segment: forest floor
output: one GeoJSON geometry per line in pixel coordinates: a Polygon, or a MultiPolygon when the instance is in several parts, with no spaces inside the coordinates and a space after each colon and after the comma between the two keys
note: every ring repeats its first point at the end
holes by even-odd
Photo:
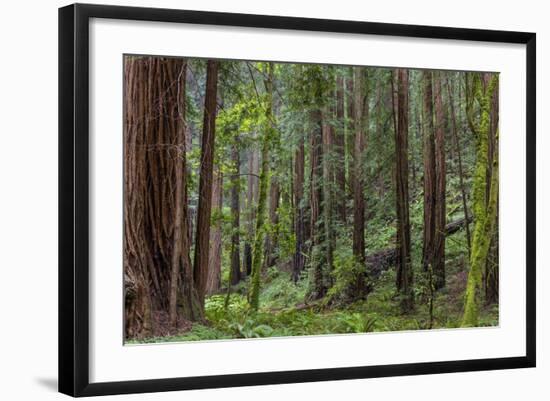
{"type": "MultiPolygon", "coordinates": [[[[180,342],[185,341],[313,335],[376,332],[452,328],[460,327],[463,310],[463,296],[468,273],[462,264],[451,258],[447,265],[447,286],[436,293],[433,302],[433,318],[430,326],[429,299],[419,278],[415,286],[415,309],[403,315],[395,289],[395,269],[390,269],[381,273],[377,279],[373,290],[366,299],[345,305],[328,305],[324,302],[305,303],[308,280],[302,280],[294,285],[289,273],[272,267],[266,274],[262,286],[259,312],[250,311],[246,297],[247,281],[241,282],[238,286],[233,288],[228,307],[225,307],[226,294],[222,293],[208,297],[205,306],[206,321],[200,323],[184,324],[176,335],[163,335],[145,339],[127,341],[130,343],[180,342]]],[[[498,304],[483,306],[480,316],[479,326],[498,326],[498,304]]]]}

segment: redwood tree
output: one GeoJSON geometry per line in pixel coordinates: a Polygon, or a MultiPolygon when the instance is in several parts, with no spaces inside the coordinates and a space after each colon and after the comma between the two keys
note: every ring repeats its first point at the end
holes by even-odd
{"type": "Polygon", "coordinates": [[[221,217],[223,205],[223,175],[219,166],[215,166],[215,172],[213,176],[212,197],[212,214],[215,220],[212,221],[210,233],[209,256],[208,272],[207,277],[206,294],[213,294],[220,289],[221,281],[222,246],[222,224],[221,217]]]}
{"type": "Polygon", "coordinates": [[[435,187],[436,179],[435,152],[433,113],[433,100],[432,77],[432,72],[428,70],[423,71],[424,96],[424,119],[423,152],[423,179],[424,199],[423,204],[424,216],[423,239],[423,252],[422,261],[424,270],[433,269],[435,230],[435,205],[436,191],[435,187]]]}
{"type": "Polygon", "coordinates": [[[353,253],[357,262],[363,265],[365,261],[365,241],[364,237],[365,223],[364,175],[363,158],[363,154],[365,150],[365,135],[364,131],[365,127],[364,121],[365,99],[364,68],[360,67],[354,67],[354,108],[355,114],[354,118],[355,124],[354,153],[353,151],[354,170],[353,177],[353,203],[354,209],[353,232],[353,253]]]}
{"type": "Polygon", "coordinates": [[[435,192],[435,217],[434,256],[433,261],[434,283],[435,289],[439,289],[445,286],[445,238],[446,216],[446,172],[445,149],[445,124],[443,102],[442,97],[441,72],[436,72],[434,78],[435,129],[435,135],[434,139],[435,147],[435,169],[436,173],[435,192]]]}
{"type": "Polygon", "coordinates": [[[125,331],[127,337],[145,337],[156,334],[154,315],[167,314],[171,329],[175,329],[179,312],[188,318],[195,319],[197,302],[189,256],[187,194],[185,100],[186,63],[184,59],[126,56],[124,62],[125,117],[124,123],[124,263],[125,303],[125,331]]]}
{"type": "Polygon", "coordinates": [[[409,173],[408,164],[408,120],[409,104],[408,69],[398,69],[394,72],[396,76],[395,83],[397,87],[397,99],[393,102],[396,103],[394,109],[396,126],[395,133],[396,173],[396,194],[397,228],[397,273],[396,282],[397,288],[401,296],[401,301],[402,309],[406,311],[412,309],[414,300],[412,291],[413,277],[411,254],[410,223],[409,218],[409,200],[408,177],[409,173]]]}
{"type": "Polygon", "coordinates": [[[210,226],[212,203],[212,191],[213,169],[215,138],[215,128],[217,101],[218,60],[208,60],[207,65],[206,91],[205,96],[203,122],[203,129],[201,143],[200,170],[199,187],[199,199],[197,215],[195,251],[194,260],[194,280],[201,309],[204,310],[204,302],[208,272],[209,260],[210,226]]]}
{"type": "Polygon", "coordinates": [[[303,203],[304,193],[305,158],[304,139],[303,134],[300,134],[300,136],[295,154],[294,169],[294,195],[295,215],[294,222],[296,239],[295,252],[293,260],[293,280],[296,282],[299,278],[301,273],[304,268],[305,258],[304,254],[305,250],[305,207],[303,203]]]}

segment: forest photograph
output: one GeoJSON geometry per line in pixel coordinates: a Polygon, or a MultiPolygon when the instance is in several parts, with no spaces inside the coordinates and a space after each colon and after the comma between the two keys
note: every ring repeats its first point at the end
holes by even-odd
{"type": "Polygon", "coordinates": [[[123,56],[123,129],[124,153],[123,200],[124,344],[196,341],[484,327],[499,326],[499,229],[498,225],[499,169],[499,76],[498,72],[460,71],[132,55],[123,56]]]}

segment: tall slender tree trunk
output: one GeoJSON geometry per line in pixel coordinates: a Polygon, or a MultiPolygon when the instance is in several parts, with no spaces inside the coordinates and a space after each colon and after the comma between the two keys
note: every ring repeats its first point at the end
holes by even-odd
{"type": "Polygon", "coordinates": [[[232,147],[232,161],[234,170],[231,180],[231,210],[232,222],[231,245],[231,250],[230,285],[237,285],[241,279],[240,256],[240,158],[238,145],[234,144],[232,147]]]}
{"type": "Polygon", "coordinates": [[[329,123],[333,118],[330,106],[326,106],[322,111],[322,151],[323,155],[322,166],[322,178],[323,197],[324,201],[323,210],[324,231],[326,238],[324,245],[325,252],[325,256],[328,272],[332,271],[333,265],[334,237],[333,230],[333,209],[335,204],[333,194],[334,186],[334,168],[332,156],[332,152],[334,136],[333,126],[329,123]]]}
{"type": "Polygon", "coordinates": [[[217,97],[218,66],[219,62],[215,60],[208,60],[207,65],[206,93],[205,97],[203,131],[201,143],[200,171],[199,186],[199,199],[197,215],[195,251],[194,260],[194,280],[201,309],[203,312],[209,261],[210,224],[212,201],[212,187],[214,152],[215,142],[215,129],[217,97]]]}
{"type": "Polygon", "coordinates": [[[446,176],[445,143],[445,125],[440,72],[436,72],[434,80],[435,126],[435,169],[436,173],[435,198],[435,226],[434,249],[434,263],[433,267],[434,275],[434,286],[436,290],[445,286],[445,238],[446,216],[446,176]]]}
{"type": "Polygon", "coordinates": [[[335,183],[336,191],[339,196],[335,197],[336,202],[337,218],[342,224],[346,224],[346,196],[343,195],[346,193],[346,187],[345,168],[346,164],[345,155],[345,137],[344,120],[345,116],[344,101],[345,97],[344,78],[341,74],[338,74],[336,80],[336,119],[334,135],[334,144],[333,144],[335,156],[334,169],[335,167],[335,183]]]}
{"type": "Polygon", "coordinates": [[[354,72],[354,68],[349,68],[349,76],[346,77],[346,98],[345,96],[346,103],[346,128],[345,126],[346,135],[345,136],[347,181],[348,185],[349,197],[353,199],[354,193],[353,185],[355,181],[354,176],[354,165],[353,160],[355,141],[355,109],[354,72]]]}
{"type": "Polygon", "coordinates": [[[447,84],[450,108],[451,121],[452,125],[452,131],[454,143],[458,160],[459,184],[460,184],[462,201],[465,220],[466,235],[468,250],[468,257],[471,257],[471,246],[470,219],[470,215],[468,210],[466,189],[464,181],[464,172],[462,161],[462,152],[458,132],[457,118],[454,103],[453,93],[450,80],[447,80],[447,84]]]}
{"type": "Polygon", "coordinates": [[[409,107],[408,82],[408,69],[398,69],[395,71],[397,90],[397,104],[394,110],[396,123],[395,138],[396,160],[396,199],[397,221],[397,275],[396,280],[397,288],[401,295],[402,299],[401,304],[403,310],[407,311],[413,308],[414,299],[412,290],[413,278],[411,252],[409,211],[408,168],[408,111],[409,107]]]}
{"type": "Polygon", "coordinates": [[[208,274],[206,289],[206,294],[214,294],[220,289],[221,279],[222,238],[222,223],[219,214],[221,213],[223,205],[223,174],[221,171],[219,166],[216,166],[213,178],[212,199],[212,212],[217,218],[211,226],[210,239],[208,274]]]}
{"type": "Polygon", "coordinates": [[[320,110],[316,109],[310,112],[310,117],[313,123],[313,129],[311,133],[310,166],[311,165],[310,185],[311,233],[311,267],[313,271],[313,284],[312,299],[320,299],[325,295],[326,291],[324,280],[324,267],[326,263],[326,254],[323,248],[325,239],[324,230],[324,225],[322,220],[323,212],[323,190],[322,181],[323,173],[322,116],[320,110]]]}
{"type": "Polygon", "coordinates": [[[247,234],[244,246],[243,259],[243,274],[250,276],[252,267],[252,248],[251,243],[254,239],[254,225],[256,212],[256,205],[258,197],[258,186],[259,164],[259,157],[256,149],[251,149],[248,155],[248,179],[246,203],[247,215],[247,234]]]}
{"type": "Polygon", "coordinates": [[[436,166],[435,163],[435,145],[434,134],[433,109],[432,72],[428,70],[423,71],[424,91],[424,119],[425,123],[423,141],[423,152],[424,174],[423,182],[424,192],[424,219],[423,242],[423,267],[426,272],[431,267],[433,270],[435,231],[436,166]]]}
{"type": "Polygon", "coordinates": [[[295,252],[293,260],[293,278],[294,282],[297,282],[304,268],[305,256],[304,258],[305,246],[305,229],[304,225],[305,219],[305,214],[303,201],[304,193],[305,158],[304,138],[301,134],[295,154],[294,171],[294,202],[296,211],[295,216],[295,227],[296,241],[295,252]]]}
{"type": "MultiPolygon", "coordinates": [[[[384,128],[382,120],[383,108],[383,97],[384,81],[379,78],[377,85],[376,112],[376,145],[381,146],[386,140],[384,133],[384,128]]],[[[379,198],[385,196],[386,189],[385,174],[384,175],[385,169],[379,167],[376,179],[379,198]]]]}
{"type": "MultiPolygon", "coordinates": [[[[485,302],[488,304],[498,302],[499,290],[499,274],[498,251],[498,225],[496,225],[491,242],[484,275],[485,297],[485,302]]],[[[497,154],[497,138],[499,118],[499,85],[497,81],[494,89],[490,115],[490,137],[488,145],[488,154],[487,185],[489,188],[492,184],[493,174],[498,174],[498,170],[492,168],[497,154]]],[[[497,201],[497,222],[498,220],[498,199],[497,201]]]]}
{"type": "Polygon", "coordinates": [[[358,263],[364,266],[365,258],[365,241],[364,237],[365,225],[365,204],[364,193],[363,154],[365,150],[365,139],[364,108],[365,99],[364,68],[360,67],[354,67],[354,91],[355,131],[353,159],[354,160],[353,175],[354,179],[353,190],[354,219],[353,222],[353,253],[358,263]]]}
{"type": "Polygon", "coordinates": [[[278,231],[277,227],[278,223],[278,212],[280,197],[280,186],[277,177],[271,177],[270,181],[269,200],[269,211],[268,215],[269,219],[270,227],[269,233],[266,234],[265,254],[264,263],[266,268],[274,266],[276,264],[277,256],[275,251],[278,245],[278,231]]]}

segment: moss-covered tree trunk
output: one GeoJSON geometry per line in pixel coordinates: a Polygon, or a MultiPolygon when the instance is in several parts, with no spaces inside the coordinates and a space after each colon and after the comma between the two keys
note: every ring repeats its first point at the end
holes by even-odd
{"type": "Polygon", "coordinates": [[[256,211],[256,225],[254,241],[252,252],[251,281],[249,296],[249,301],[251,308],[258,311],[261,279],[262,253],[265,235],[265,223],[267,215],[267,191],[270,179],[269,174],[269,153],[275,129],[272,109],[273,73],[273,67],[272,63],[268,63],[267,68],[267,77],[265,81],[266,96],[265,107],[265,119],[261,155],[261,164],[259,182],[258,199],[258,203],[256,211]]]}
{"type": "Polygon", "coordinates": [[[490,111],[494,89],[498,82],[498,75],[492,76],[487,87],[483,90],[480,76],[475,74],[469,90],[470,96],[474,95],[479,104],[480,112],[479,124],[475,123],[473,116],[473,100],[467,101],[470,126],[476,136],[476,162],[473,186],[473,199],[474,227],[472,242],[472,250],[470,260],[470,269],[466,288],[464,312],[462,323],[462,327],[474,327],[478,325],[483,269],[486,263],[491,240],[496,222],[498,195],[498,155],[496,151],[498,147],[498,133],[495,139],[495,155],[493,159],[491,186],[487,201],[487,191],[488,145],[491,127],[490,122],[490,111]]]}
{"type": "MultiPolygon", "coordinates": [[[[498,224],[494,231],[485,268],[484,280],[485,294],[485,302],[489,304],[498,302],[499,290],[499,272],[498,253],[499,249],[498,232],[498,224]]],[[[494,172],[491,167],[495,156],[497,143],[496,139],[497,135],[499,119],[499,86],[497,82],[495,86],[491,106],[490,118],[491,124],[491,133],[488,148],[488,159],[489,165],[487,177],[487,184],[490,188],[492,177],[494,172]]],[[[498,203],[497,205],[497,222],[498,220],[498,203]]]]}

